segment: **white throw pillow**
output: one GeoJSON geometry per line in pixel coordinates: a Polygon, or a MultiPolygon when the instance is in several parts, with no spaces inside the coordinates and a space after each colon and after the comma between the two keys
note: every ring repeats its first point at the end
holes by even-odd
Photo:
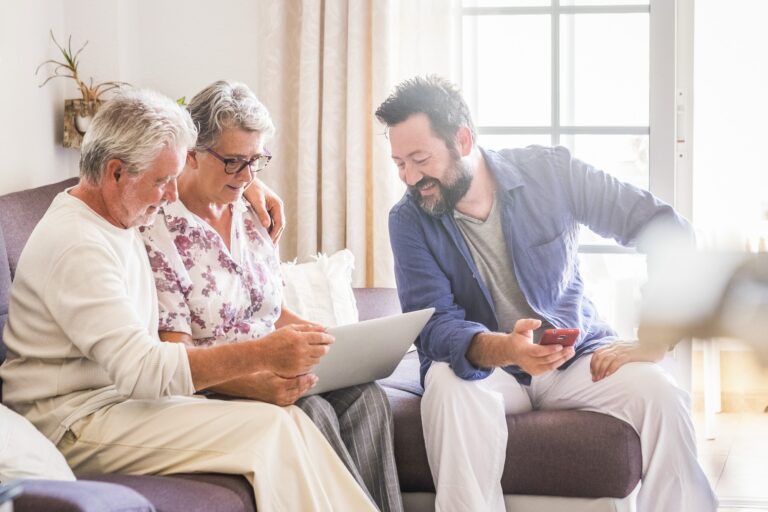
{"type": "Polygon", "coordinates": [[[354,266],[354,255],[346,248],[330,256],[319,254],[313,257],[314,261],[300,264],[293,262],[282,263],[281,268],[285,284],[284,295],[286,306],[302,317],[325,326],[343,325],[358,322],[358,312],[352,286],[352,273],[354,266]]]}
{"type": "Polygon", "coordinates": [[[55,446],[26,419],[0,404],[0,482],[6,482],[15,479],[29,479],[76,480],[65,459],[55,446]]]}

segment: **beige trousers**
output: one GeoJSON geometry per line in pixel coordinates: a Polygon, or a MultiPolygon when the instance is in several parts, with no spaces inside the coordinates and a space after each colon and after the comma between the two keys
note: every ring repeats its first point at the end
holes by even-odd
{"type": "Polygon", "coordinates": [[[253,486],[259,512],[280,511],[330,511],[339,510],[372,511],[376,509],[311,420],[296,406],[283,408],[255,401],[222,401],[191,397],[174,397],[162,400],[132,400],[109,406],[75,423],[58,445],[74,470],[81,472],[101,472],[135,474],[165,474],[199,472],[210,472],[244,475],[253,486]]]}

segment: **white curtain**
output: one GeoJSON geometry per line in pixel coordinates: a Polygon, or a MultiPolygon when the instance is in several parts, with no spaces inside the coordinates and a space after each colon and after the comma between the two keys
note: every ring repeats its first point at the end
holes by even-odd
{"type": "Polygon", "coordinates": [[[288,222],[281,246],[281,258],[303,260],[317,252],[332,253],[346,247],[356,256],[354,280],[356,286],[394,286],[393,265],[387,227],[388,211],[405,190],[391,161],[383,127],[375,121],[374,111],[400,79],[417,74],[436,72],[455,78],[455,1],[423,0],[261,0],[255,27],[262,43],[255,51],[253,60],[259,69],[256,93],[269,109],[277,126],[276,138],[267,146],[275,157],[261,178],[276,190],[285,201],[288,222]]]}

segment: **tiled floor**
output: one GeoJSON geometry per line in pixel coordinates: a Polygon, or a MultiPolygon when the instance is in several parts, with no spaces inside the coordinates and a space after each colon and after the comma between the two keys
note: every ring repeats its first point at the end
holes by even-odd
{"type": "Polygon", "coordinates": [[[717,415],[715,426],[715,439],[711,440],[704,439],[703,416],[699,415],[694,416],[698,437],[699,458],[721,502],[720,512],[735,512],[764,511],[768,510],[768,414],[740,413],[722,413],[717,415]]]}

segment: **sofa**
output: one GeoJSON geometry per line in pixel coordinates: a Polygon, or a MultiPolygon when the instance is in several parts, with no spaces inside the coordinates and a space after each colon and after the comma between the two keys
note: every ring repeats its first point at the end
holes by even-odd
{"type": "MultiPolygon", "coordinates": [[[[502,482],[508,511],[633,511],[642,466],[639,438],[628,424],[606,415],[583,411],[536,411],[508,416],[509,439],[502,482]]],[[[217,474],[192,474],[159,476],[104,474],[79,474],[76,482],[30,480],[22,482],[25,491],[14,503],[17,512],[51,510],[82,511],[132,510],[231,512],[255,510],[252,491],[243,477],[217,474]]],[[[392,376],[381,381],[391,402],[395,425],[395,449],[400,481],[407,512],[434,511],[434,487],[428,465],[421,426],[420,405],[421,389],[416,352],[406,355],[392,376]]],[[[2,330],[8,311],[9,289],[21,251],[32,230],[58,192],[76,183],[76,178],[58,183],[0,196],[0,362],[5,358],[2,330]]],[[[354,289],[361,321],[398,312],[400,308],[395,289],[387,288],[354,289]]]]}

